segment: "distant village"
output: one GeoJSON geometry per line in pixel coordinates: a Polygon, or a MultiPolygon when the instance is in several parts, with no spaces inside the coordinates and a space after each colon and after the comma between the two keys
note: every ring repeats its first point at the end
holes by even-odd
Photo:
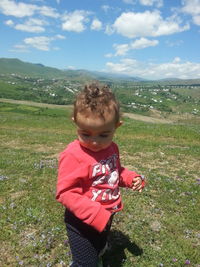
{"type": "MultiPolygon", "coordinates": [[[[124,108],[129,111],[148,110],[156,109],[164,111],[172,111],[171,107],[180,102],[192,104],[192,108],[187,111],[193,114],[199,115],[200,113],[199,107],[200,101],[198,97],[197,98],[189,92],[200,92],[200,84],[178,84],[177,80],[175,84],[160,83],[156,82],[155,83],[141,82],[111,82],[111,87],[118,95],[119,100],[122,102],[124,108]]],[[[70,104],[74,96],[83,86],[83,81],[68,78],[64,79],[50,79],[36,78],[18,75],[18,74],[13,73],[11,74],[0,74],[0,80],[9,85],[14,87],[18,90],[30,91],[36,95],[38,94],[45,99],[45,102],[60,104],[70,104]]]]}

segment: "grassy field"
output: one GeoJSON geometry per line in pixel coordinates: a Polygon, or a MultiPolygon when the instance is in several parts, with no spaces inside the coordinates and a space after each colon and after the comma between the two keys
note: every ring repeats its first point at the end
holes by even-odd
{"type": "MultiPolygon", "coordinates": [[[[150,267],[187,266],[200,267],[200,230],[199,226],[200,210],[200,166],[199,162],[200,154],[200,118],[193,117],[197,119],[188,120],[182,118],[178,123],[158,124],[125,118],[123,126],[118,129],[114,140],[119,144],[123,164],[128,167],[148,177],[148,184],[145,191],[141,194],[125,189],[122,192],[125,207],[123,211],[115,216],[111,234],[112,249],[104,256],[105,266],[117,267],[122,266],[150,267]]],[[[55,190],[57,175],[57,160],[59,152],[63,150],[67,144],[75,138],[75,130],[70,118],[71,110],[64,108],[43,107],[21,104],[0,103],[1,129],[0,195],[1,212],[0,223],[1,230],[0,241],[0,266],[54,266],[58,267],[68,266],[71,258],[63,221],[63,207],[55,201],[55,190]]]]}

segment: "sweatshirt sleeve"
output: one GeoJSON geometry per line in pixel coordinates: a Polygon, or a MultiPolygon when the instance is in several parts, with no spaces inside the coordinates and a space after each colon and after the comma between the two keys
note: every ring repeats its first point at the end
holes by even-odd
{"type": "Polygon", "coordinates": [[[68,209],[77,217],[87,224],[91,226],[97,230],[97,231],[102,232],[104,229],[111,215],[112,214],[108,211],[98,202],[93,201],[83,194],[84,187],[83,184],[84,182],[88,182],[89,177],[88,174],[88,167],[83,164],[77,160],[75,156],[70,153],[63,152],[60,157],[59,163],[58,174],[57,188],[56,197],[57,201],[61,203],[68,209]]]}
{"type": "Polygon", "coordinates": [[[134,178],[139,177],[140,177],[140,175],[133,171],[128,170],[127,168],[121,167],[120,170],[120,181],[119,186],[122,187],[129,187],[131,188],[133,184],[132,183],[134,178]]]}

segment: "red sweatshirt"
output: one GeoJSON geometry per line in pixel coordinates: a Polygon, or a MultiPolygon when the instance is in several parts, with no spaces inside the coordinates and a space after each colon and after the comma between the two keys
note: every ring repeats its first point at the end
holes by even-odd
{"type": "Polygon", "coordinates": [[[73,141],[75,142],[70,143],[64,151],[60,155],[56,199],[60,202],[77,217],[87,224],[93,227],[100,232],[103,231],[112,213],[121,210],[123,207],[120,194],[119,187],[132,187],[133,178],[140,176],[136,173],[125,168],[121,167],[118,148],[116,144],[112,142],[112,144],[107,148],[98,152],[93,152],[81,146],[78,140],[73,141]]]}

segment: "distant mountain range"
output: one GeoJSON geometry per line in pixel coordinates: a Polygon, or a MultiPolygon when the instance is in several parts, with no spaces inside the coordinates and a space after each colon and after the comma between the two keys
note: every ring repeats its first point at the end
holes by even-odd
{"type": "Polygon", "coordinates": [[[62,70],[55,68],[44,66],[45,65],[39,63],[37,64],[30,63],[28,62],[24,62],[16,58],[0,58],[0,74],[17,74],[23,76],[35,77],[48,79],[49,78],[64,78],[87,79],[108,80],[112,81],[113,80],[122,80],[137,81],[141,81],[145,80],[138,77],[131,77],[124,75],[112,74],[104,72],[93,71],[83,70],[62,70]]]}
{"type": "Polygon", "coordinates": [[[82,81],[84,82],[90,80],[97,80],[105,82],[120,82],[124,81],[129,82],[150,82],[168,83],[181,84],[189,82],[190,84],[194,82],[194,84],[200,83],[200,79],[185,80],[181,80],[176,78],[166,79],[162,79],[158,81],[149,81],[139,77],[131,77],[127,75],[123,75],[103,72],[83,70],[62,70],[46,66],[40,63],[36,64],[31,63],[22,61],[16,58],[0,58],[0,75],[2,74],[6,75],[11,74],[15,74],[23,76],[26,76],[34,78],[54,79],[68,79],[82,81]]]}
{"type": "Polygon", "coordinates": [[[64,77],[64,73],[62,71],[55,68],[47,67],[41,64],[34,64],[26,62],[24,62],[18,59],[14,58],[13,59],[7,58],[0,58],[0,74],[16,74],[24,76],[46,78],[54,78],[52,77],[58,78],[58,77],[62,78],[64,77]]]}

